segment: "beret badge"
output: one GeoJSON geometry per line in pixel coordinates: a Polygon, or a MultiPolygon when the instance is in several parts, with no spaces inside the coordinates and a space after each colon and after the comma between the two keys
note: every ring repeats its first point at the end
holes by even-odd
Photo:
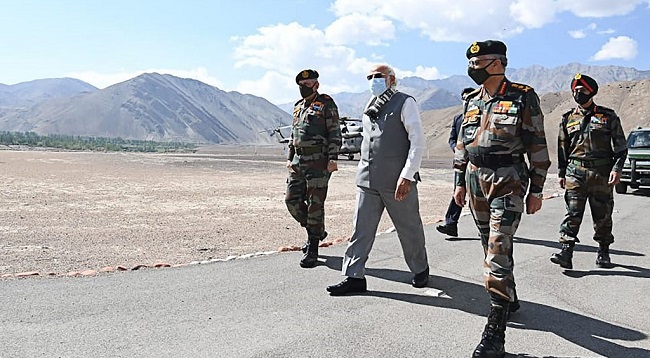
{"type": "Polygon", "coordinates": [[[474,54],[479,52],[480,51],[480,47],[477,42],[474,42],[471,46],[469,50],[470,50],[470,53],[474,54]]]}

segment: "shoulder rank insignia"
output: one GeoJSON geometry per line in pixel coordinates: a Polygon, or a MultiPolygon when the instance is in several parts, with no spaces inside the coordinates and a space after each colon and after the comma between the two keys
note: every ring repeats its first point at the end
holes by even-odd
{"type": "Polygon", "coordinates": [[[527,92],[531,90],[532,89],[531,87],[527,85],[523,85],[518,83],[512,83],[511,86],[512,87],[516,89],[520,90],[524,92],[527,92]]]}

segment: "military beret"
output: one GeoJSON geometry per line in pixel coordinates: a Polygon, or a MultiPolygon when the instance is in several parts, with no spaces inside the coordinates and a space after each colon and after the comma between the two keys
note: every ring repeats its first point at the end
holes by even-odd
{"type": "Polygon", "coordinates": [[[495,40],[486,40],[488,41],[476,42],[472,43],[466,52],[466,57],[469,59],[473,57],[484,55],[491,55],[489,54],[497,55],[501,55],[506,56],[506,46],[503,42],[495,40]]]}
{"type": "Polygon", "coordinates": [[[574,91],[576,86],[582,86],[589,90],[593,96],[598,92],[598,85],[596,81],[592,78],[588,76],[583,74],[577,73],[574,77],[571,82],[571,90],[574,91]]]}
{"type": "Polygon", "coordinates": [[[319,75],[317,71],[310,69],[305,69],[297,74],[296,79],[295,79],[297,84],[299,83],[298,82],[302,80],[313,79],[318,79],[319,75]]]}

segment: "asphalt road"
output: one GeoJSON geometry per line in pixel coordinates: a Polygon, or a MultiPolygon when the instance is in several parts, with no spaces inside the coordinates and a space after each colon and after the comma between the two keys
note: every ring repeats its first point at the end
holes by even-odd
{"type": "MultiPolygon", "coordinates": [[[[177,268],[151,269],[78,278],[31,278],[0,281],[0,357],[425,357],[469,357],[479,338],[486,320],[488,298],[482,286],[482,251],[470,215],[461,217],[460,238],[446,239],[431,226],[426,228],[431,276],[429,286],[420,290],[409,286],[410,277],[394,232],[378,236],[367,269],[369,293],[347,297],[329,297],[324,288],[340,280],[341,258],[345,244],[321,249],[320,265],[312,269],[299,268],[300,252],[281,253],[177,268]]],[[[617,195],[614,217],[615,244],[610,249],[616,267],[610,270],[595,268],[596,245],[591,239],[591,222],[587,215],[576,251],[573,270],[567,272],[549,262],[550,255],[557,250],[557,229],[564,212],[562,199],[545,200],[541,213],[524,217],[515,242],[516,275],[522,307],[509,321],[506,337],[508,357],[650,357],[650,261],[646,218],[650,210],[650,191],[636,191],[632,194],[617,195]]]]}

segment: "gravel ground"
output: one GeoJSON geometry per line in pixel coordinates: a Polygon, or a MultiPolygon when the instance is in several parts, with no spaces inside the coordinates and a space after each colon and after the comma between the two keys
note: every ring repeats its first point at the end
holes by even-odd
{"type": "MultiPolygon", "coordinates": [[[[240,148],[215,147],[192,154],[143,154],[0,150],[0,180],[3,184],[0,201],[0,275],[33,271],[60,275],[72,271],[95,270],[108,266],[123,266],[127,268],[158,263],[183,264],[198,260],[226,257],[301,245],[305,238],[305,232],[290,216],[284,204],[284,186],[287,173],[281,151],[275,148],[240,148]]],[[[326,228],[330,234],[329,239],[344,239],[350,236],[354,204],[354,176],[357,161],[342,160],[339,171],[334,174],[326,203],[326,228]]],[[[452,190],[450,169],[422,169],[423,180],[419,187],[423,221],[432,223],[443,216],[452,190]]],[[[388,230],[392,225],[385,217],[380,226],[380,231],[388,230]]]]}
{"type": "MultiPolygon", "coordinates": [[[[193,154],[143,154],[0,150],[0,180],[3,186],[0,201],[0,275],[36,271],[41,274],[62,275],[72,272],[120,266],[131,269],[140,265],[152,266],[157,263],[180,265],[191,262],[296,247],[302,244],[306,236],[305,232],[290,216],[284,204],[286,171],[281,148],[252,148],[210,147],[193,154]]],[[[328,239],[339,242],[348,238],[351,232],[355,192],[354,178],[357,161],[340,160],[340,169],[331,180],[326,206],[326,228],[330,235],[328,239]]],[[[452,190],[452,175],[449,158],[425,160],[421,174],[423,181],[419,186],[422,220],[429,225],[443,218],[452,190]]],[[[380,225],[380,233],[390,229],[392,225],[386,214],[380,225]]]]}

